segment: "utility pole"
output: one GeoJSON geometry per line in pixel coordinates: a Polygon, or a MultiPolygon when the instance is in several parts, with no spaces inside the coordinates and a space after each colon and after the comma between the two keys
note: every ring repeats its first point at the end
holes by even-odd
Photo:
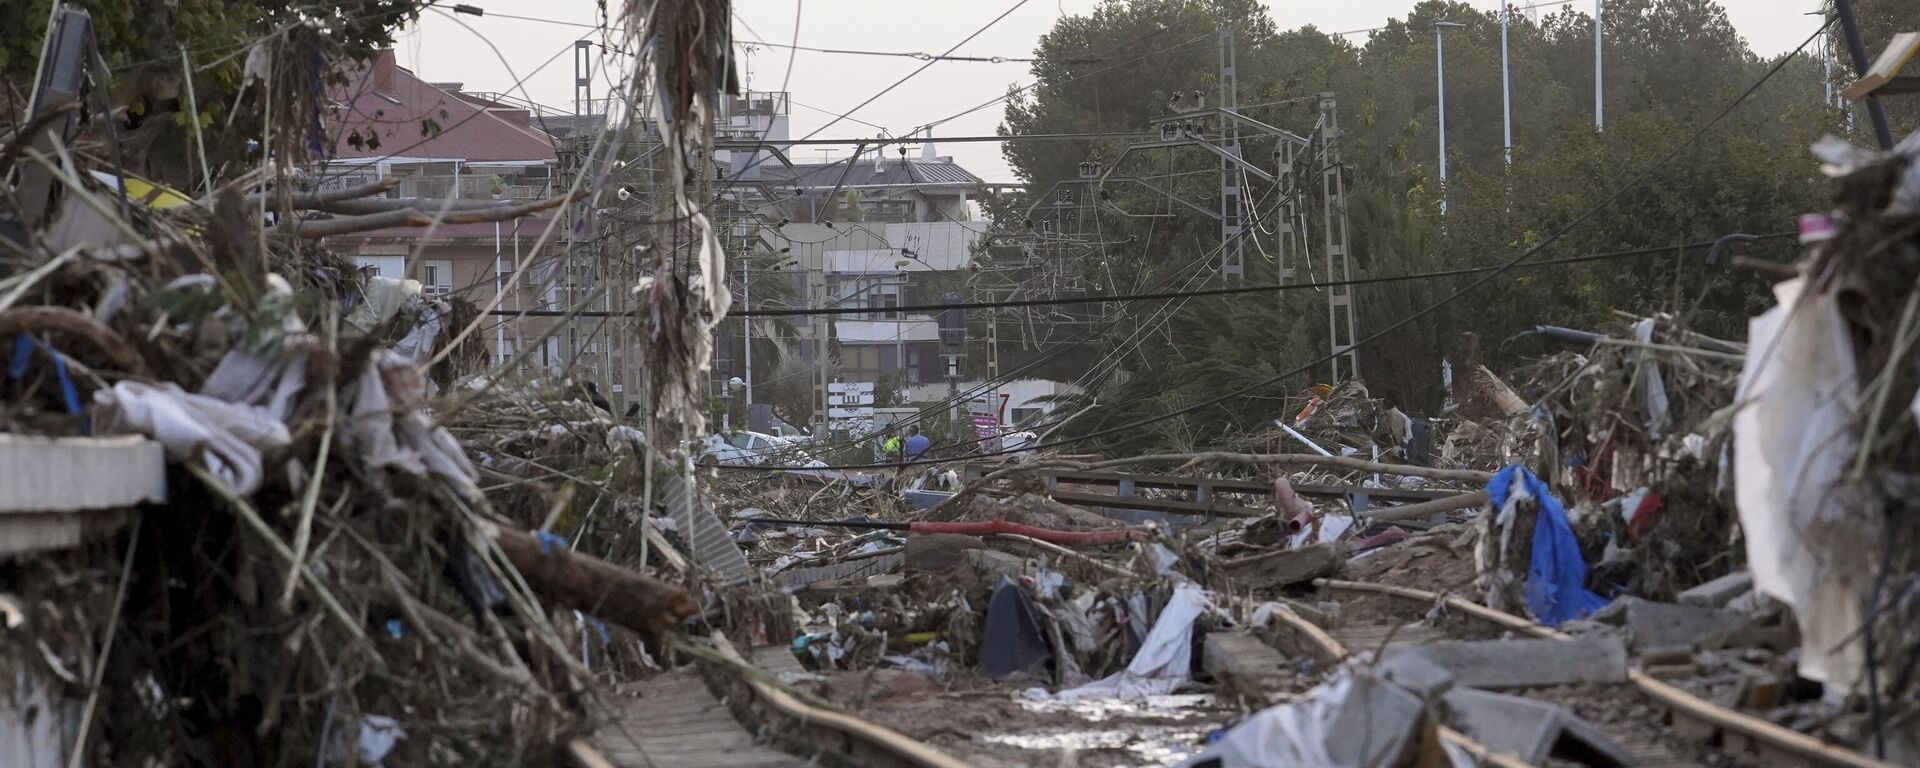
{"type": "MultiPolygon", "coordinates": [[[[752,335],[751,329],[752,321],[751,317],[742,317],[743,330],[744,392],[745,404],[750,415],[753,402],[752,335]]],[[[751,247],[742,250],[742,277],[743,281],[742,300],[742,309],[751,309],[751,247]]]]}
{"type": "Polygon", "coordinates": [[[1502,0],[1501,15],[1501,50],[1504,156],[1506,165],[1510,166],[1512,162],[1512,134],[1510,88],[1509,29],[1509,17],[1510,3],[1506,0],[1502,0]]]}
{"type": "Polygon", "coordinates": [[[1440,211],[1442,216],[1446,215],[1448,206],[1446,122],[1444,51],[1444,29],[1464,26],[1457,23],[1443,20],[1434,22],[1434,30],[1436,41],[1436,67],[1438,102],[1439,181],[1441,186],[1440,211]]]}
{"type": "MultiPolygon", "coordinates": [[[[811,318],[815,372],[812,402],[815,406],[812,434],[816,439],[828,437],[828,385],[830,378],[831,315],[821,315],[811,318]]],[[[812,265],[802,264],[808,275],[807,306],[823,306],[827,294],[824,265],[812,265]]]]}
{"type": "Polygon", "coordinates": [[[1603,0],[1595,0],[1595,8],[1593,20],[1595,41],[1594,56],[1594,69],[1595,73],[1594,96],[1595,124],[1596,131],[1604,131],[1603,74],[1603,31],[1602,24],[1603,0]]]}
{"type": "MultiPolygon", "coordinates": [[[[1871,65],[1864,44],[1852,0],[1835,0],[1835,7],[1840,19],[1842,30],[1857,76],[1865,76],[1871,65]]],[[[1866,100],[1869,114],[1873,124],[1877,141],[1883,150],[1891,150],[1895,144],[1884,108],[1876,96],[1869,95],[1866,100]]]]}

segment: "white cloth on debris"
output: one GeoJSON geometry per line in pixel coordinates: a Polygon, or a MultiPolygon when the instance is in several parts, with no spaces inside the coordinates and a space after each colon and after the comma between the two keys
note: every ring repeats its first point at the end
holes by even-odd
{"type": "MultiPolygon", "coordinates": [[[[1663,377],[1652,350],[1641,350],[1640,355],[1640,384],[1644,389],[1650,436],[1656,439],[1660,438],[1669,421],[1669,400],[1663,377]]],[[[1643,344],[1653,344],[1654,319],[1648,318],[1636,323],[1634,331],[1636,340],[1643,344]]]]}
{"type": "Polygon", "coordinates": [[[1194,622],[1205,612],[1208,604],[1203,590],[1190,582],[1178,586],[1145,639],[1140,650],[1124,670],[1106,678],[1052,694],[1051,699],[1067,701],[1105,697],[1124,697],[1141,698],[1171,693],[1188,683],[1194,622]]]}
{"type": "Polygon", "coordinates": [[[1332,724],[1340,706],[1352,687],[1353,676],[1343,673],[1309,691],[1302,699],[1257,712],[1230,730],[1206,751],[1181,764],[1182,768],[1201,765],[1217,765],[1223,768],[1248,768],[1254,766],[1337,766],[1328,748],[1332,724]]]}
{"type": "Polygon", "coordinates": [[[415,367],[404,357],[390,350],[377,353],[355,384],[348,410],[349,426],[344,440],[370,468],[388,468],[416,476],[434,475],[444,479],[467,498],[478,497],[477,472],[461,446],[444,428],[436,426],[423,404],[424,383],[415,367]]]}
{"type": "Polygon", "coordinates": [[[233,403],[261,406],[274,418],[284,423],[290,416],[294,398],[304,389],[306,381],[306,356],[297,352],[290,352],[271,358],[263,357],[236,350],[224,356],[202,385],[200,394],[233,403]]]}
{"type": "Polygon", "coordinates": [[[1750,321],[1750,338],[1733,419],[1735,495],[1756,590],[1791,606],[1803,636],[1798,672],[1808,679],[1826,682],[1829,693],[1842,696],[1862,681],[1861,607],[1871,592],[1872,570],[1881,529],[1878,515],[1844,501],[1836,491],[1856,445],[1850,425],[1859,405],[1857,369],[1846,324],[1832,295],[1808,291],[1802,278],[1776,284],[1777,306],[1750,321]]]}
{"type": "MultiPolygon", "coordinates": [[[[1218,768],[1266,768],[1270,766],[1313,766],[1317,768],[1383,768],[1403,764],[1418,740],[1419,720],[1405,721],[1414,728],[1403,734],[1374,733],[1375,724],[1344,722],[1367,717],[1368,704],[1380,696],[1409,696],[1373,675],[1342,669],[1297,700],[1258,711],[1230,729],[1204,751],[1178,764],[1179,768],[1213,767],[1218,768]]],[[[1470,768],[1477,764],[1470,754],[1458,749],[1444,749],[1446,764],[1454,768],[1470,768]]],[[[1377,728],[1389,727],[1384,721],[1377,728]]]]}
{"type": "Polygon", "coordinates": [[[95,392],[100,425],[103,431],[144,434],[160,442],[177,460],[199,462],[220,482],[236,495],[248,495],[258,488],[262,477],[261,451],[286,446],[291,438],[285,426],[265,409],[185,392],[174,384],[150,385],[134,381],[121,381],[109,389],[95,392]]]}

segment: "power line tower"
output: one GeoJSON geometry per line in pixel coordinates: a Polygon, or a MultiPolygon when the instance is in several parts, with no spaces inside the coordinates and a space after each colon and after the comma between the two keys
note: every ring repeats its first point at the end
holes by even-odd
{"type": "MultiPolygon", "coordinates": [[[[1244,280],[1246,244],[1242,236],[1245,215],[1242,182],[1246,173],[1235,164],[1241,159],[1240,124],[1232,119],[1221,119],[1220,124],[1219,193],[1221,238],[1220,273],[1225,280],[1244,280]]],[[[1235,43],[1235,35],[1231,27],[1219,28],[1218,104],[1222,115],[1238,115],[1238,88],[1235,43]]]]}
{"type": "MultiPolygon", "coordinates": [[[[1281,284],[1294,278],[1294,258],[1311,265],[1308,230],[1317,225],[1328,281],[1347,281],[1353,277],[1346,196],[1346,169],[1340,157],[1337,102],[1333,93],[1316,94],[1316,123],[1307,137],[1242,114],[1237,99],[1237,57],[1232,29],[1219,29],[1216,103],[1207,105],[1202,90],[1172,96],[1168,114],[1148,119],[1159,132],[1158,140],[1135,142],[1106,164],[1094,185],[1102,210],[1129,214],[1110,201],[1109,190],[1124,185],[1140,186],[1163,199],[1218,222],[1222,238],[1213,272],[1228,281],[1245,280],[1247,244],[1266,234],[1275,245],[1274,275],[1281,284]],[[1218,172],[1218,205],[1181,196],[1173,183],[1155,184],[1156,177],[1127,175],[1128,160],[1137,153],[1182,149],[1196,149],[1216,157],[1218,172]],[[1275,198],[1272,208],[1258,212],[1246,203],[1252,178],[1272,186],[1260,199],[1275,198]],[[1244,156],[1248,142],[1272,143],[1272,172],[1244,156]],[[1317,204],[1317,222],[1308,222],[1317,204]]],[[[1353,287],[1337,286],[1327,292],[1332,381],[1357,375],[1353,287]]],[[[1047,202],[1044,194],[1035,205],[1047,202]]]]}
{"type": "MultiPolygon", "coordinates": [[[[1335,94],[1324,92],[1317,95],[1319,117],[1316,133],[1322,189],[1321,194],[1324,253],[1328,282],[1351,281],[1352,275],[1344,169],[1340,154],[1340,135],[1335,94]]],[[[1357,355],[1355,350],[1354,295],[1352,285],[1332,285],[1327,292],[1332,382],[1357,376],[1357,355]]]]}

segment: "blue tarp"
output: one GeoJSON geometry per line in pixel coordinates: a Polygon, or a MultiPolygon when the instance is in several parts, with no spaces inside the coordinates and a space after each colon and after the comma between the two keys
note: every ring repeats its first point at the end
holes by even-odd
{"type": "Polygon", "coordinates": [[[1606,604],[1607,600],[1585,588],[1587,569],[1563,508],[1546,487],[1535,475],[1519,465],[1510,465],[1496,474],[1486,487],[1493,507],[1497,510],[1504,507],[1517,482],[1521,490],[1536,500],[1538,508],[1533,534],[1531,561],[1525,586],[1525,600],[1535,619],[1549,626],[1556,626],[1566,621],[1585,617],[1606,604]]]}

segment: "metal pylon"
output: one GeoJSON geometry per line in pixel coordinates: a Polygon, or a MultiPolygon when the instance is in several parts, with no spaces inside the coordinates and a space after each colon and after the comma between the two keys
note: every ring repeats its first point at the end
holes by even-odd
{"type": "MultiPolygon", "coordinates": [[[[1343,166],[1339,152],[1340,131],[1338,127],[1336,98],[1333,93],[1319,93],[1318,104],[1320,129],[1318,135],[1322,189],[1324,253],[1327,269],[1327,281],[1336,283],[1353,279],[1349,249],[1347,204],[1345,197],[1343,166]]],[[[1332,382],[1357,376],[1357,355],[1355,351],[1354,294],[1352,285],[1330,285],[1327,291],[1332,382]]]]}
{"type": "MultiPolygon", "coordinates": [[[[1241,234],[1244,228],[1244,203],[1240,169],[1231,158],[1239,158],[1241,154],[1239,123],[1230,119],[1222,119],[1220,143],[1225,154],[1219,159],[1221,243],[1220,272],[1225,280],[1245,279],[1245,244],[1241,234]]],[[[1237,112],[1237,75],[1234,31],[1230,26],[1218,29],[1219,45],[1219,108],[1231,112],[1237,112]]]]}

